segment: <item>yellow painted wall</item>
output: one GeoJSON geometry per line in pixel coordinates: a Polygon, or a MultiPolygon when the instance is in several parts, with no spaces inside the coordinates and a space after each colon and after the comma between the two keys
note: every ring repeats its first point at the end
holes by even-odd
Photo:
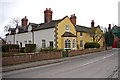
{"type": "Polygon", "coordinates": [[[90,37],[90,34],[85,32],[82,32],[82,34],[84,35],[80,36],[80,32],[77,32],[77,43],[78,49],[84,49],[84,44],[87,42],[92,42],[92,37],[90,37]],[[80,47],[80,40],[83,40],[83,47],[80,47]]]}
{"type": "Polygon", "coordinates": [[[103,38],[102,34],[103,36],[103,33],[99,27],[98,27],[95,32],[96,35],[100,36],[98,37],[96,37],[96,40],[100,45],[102,48],[103,44],[103,38]],[[100,39],[98,38],[101,37],[102,35],[102,37],[98,42],[97,39],[100,39]]]}
{"type": "MultiPolygon", "coordinates": [[[[57,45],[59,49],[64,49],[64,38],[62,37],[61,36],[65,33],[66,29],[66,25],[70,26],[69,27],[69,32],[70,32],[75,35],[76,35],[76,31],[75,28],[71,22],[69,18],[70,17],[67,17],[64,19],[59,23],[58,23],[57,27],[57,31],[58,35],[57,34],[58,39],[57,40],[58,44],[57,45]]],[[[71,40],[75,38],[76,37],[69,37],[71,40]]]]}

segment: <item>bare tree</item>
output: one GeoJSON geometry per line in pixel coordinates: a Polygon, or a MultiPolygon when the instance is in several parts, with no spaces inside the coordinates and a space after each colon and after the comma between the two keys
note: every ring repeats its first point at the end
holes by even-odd
{"type": "Polygon", "coordinates": [[[5,32],[8,32],[9,28],[14,28],[19,25],[20,21],[20,19],[18,18],[12,18],[8,24],[8,25],[5,26],[4,29],[5,32]]]}

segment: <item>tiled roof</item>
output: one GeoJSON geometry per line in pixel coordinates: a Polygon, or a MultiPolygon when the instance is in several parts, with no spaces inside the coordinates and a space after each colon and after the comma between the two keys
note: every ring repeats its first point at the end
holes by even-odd
{"type": "MultiPolygon", "coordinates": [[[[48,23],[43,23],[36,25],[34,25],[35,26],[37,27],[33,29],[35,30],[39,30],[51,28],[54,28],[55,26],[60,20],[53,20],[48,23]]],[[[32,24],[32,28],[33,26],[32,24]]]]}
{"type": "Polygon", "coordinates": [[[53,28],[60,22],[67,17],[69,16],[65,16],[64,18],[57,20],[53,20],[48,23],[35,24],[31,25],[33,26],[31,27],[36,26],[33,30],[33,31],[45,29],[53,28]]]}
{"type": "Polygon", "coordinates": [[[79,32],[85,32],[90,33],[91,32],[91,28],[85,27],[86,26],[76,25],[76,31],[79,32]]]}
{"type": "MultiPolygon", "coordinates": [[[[21,33],[28,32],[28,28],[30,24],[32,27],[32,31],[35,31],[45,29],[53,28],[57,25],[56,24],[60,22],[67,17],[69,16],[65,16],[64,18],[57,20],[52,20],[48,23],[42,23],[38,24],[34,23],[29,23],[26,27],[18,26],[15,28],[10,28],[9,31],[10,29],[12,33],[10,34],[15,34],[16,32],[17,27],[19,30],[18,34],[19,33],[21,33]]],[[[7,33],[7,35],[8,35],[8,34],[7,33]]]]}

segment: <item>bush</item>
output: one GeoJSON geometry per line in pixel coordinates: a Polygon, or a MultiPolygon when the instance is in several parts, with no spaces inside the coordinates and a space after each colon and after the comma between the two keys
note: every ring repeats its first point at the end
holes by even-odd
{"type": "Polygon", "coordinates": [[[18,51],[24,53],[25,51],[25,47],[20,48],[20,51],[18,51]]]}
{"type": "Polygon", "coordinates": [[[19,45],[17,44],[4,44],[6,45],[2,45],[2,52],[9,52],[13,51],[14,52],[18,52],[19,50],[19,45]]]}
{"type": "Polygon", "coordinates": [[[40,52],[44,52],[53,51],[62,51],[62,49],[52,48],[53,47],[50,47],[46,48],[42,48],[38,51],[40,52]]]}
{"type": "Polygon", "coordinates": [[[84,48],[99,48],[100,46],[100,44],[96,42],[87,42],[86,44],[85,42],[84,48]]]}
{"type": "Polygon", "coordinates": [[[25,44],[25,52],[34,52],[36,49],[36,44],[25,44]]]}

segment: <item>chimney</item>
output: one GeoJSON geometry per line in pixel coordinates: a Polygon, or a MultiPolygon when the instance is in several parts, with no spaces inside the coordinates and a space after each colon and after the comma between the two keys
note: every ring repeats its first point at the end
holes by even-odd
{"type": "Polygon", "coordinates": [[[74,13],[72,16],[71,14],[70,20],[75,27],[76,24],[76,17],[74,13]]]}
{"type": "Polygon", "coordinates": [[[52,15],[53,11],[52,13],[51,8],[48,9],[47,7],[46,10],[44,12],[44,23],[49,23],[52,19],[52,15]]]}
{"type": "Polygon", "coordinates": [[[26,16],[25,17],[21,19],[22,24],[21,22],[22,26],[22,27],[26,27],[28,22],[28,20],[26,16]]]}
{"type": "Polygon", "coordinates": [[[111,28],[111,24],[110,23],[108,29],[110,32],[111,28]]]}
{"type": "Polygon", "coordinates": [[[95,23],[93,19],[91,22],[91,28],[95,26],[95,23]]]}
{"type": "Polygon", "coordinates": [[[113,26],[116,27],[117,27],[117,25],[113,26]]]}

